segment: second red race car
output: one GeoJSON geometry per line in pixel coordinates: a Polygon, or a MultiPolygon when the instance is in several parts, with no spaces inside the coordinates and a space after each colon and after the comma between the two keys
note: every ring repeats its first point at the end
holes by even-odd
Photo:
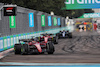
{"type": "Polygon", "coordinates": [[[39,37],[36,37],[41,43],[42,41],[46,43],[49,42],[51,42],[55,44],[58,44],[58,38],[55,34],[45,33],[40,35],[43,35],[39,37]]]}

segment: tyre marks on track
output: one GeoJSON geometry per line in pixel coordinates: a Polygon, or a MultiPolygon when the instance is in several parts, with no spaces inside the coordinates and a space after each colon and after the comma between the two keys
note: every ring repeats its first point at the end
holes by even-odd
{"type": "MultiPolygon", "coordinates": [[[[99,50],[100,52],[100,36],[98,35],[93,35],[91,36],[80,36],[74,37],[74,38],[70,40],[71,39],[68,40],[66,45],[63,46],[62,50],[68,53],[85,53],[96,54],[100,54],[99,50]]],[[[65,43],[64,42],[64,44],[65,44],[65,43]]]]}

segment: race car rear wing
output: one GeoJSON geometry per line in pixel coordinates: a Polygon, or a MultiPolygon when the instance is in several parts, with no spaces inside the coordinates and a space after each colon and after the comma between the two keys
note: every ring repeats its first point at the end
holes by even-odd
{"type": "Polygon", "coordinates": [[[24,42],[32,42],[32,40],[30,39],[20,39],[19,42],[23,41],[24,42]]]}
{"type": "Polygon", "coordinates": [[[48,34],[44,33],[46,34],[39,34],[44,36],[49,35],[50,36],[55,34],[50,34],[46,33],[48,34]]]}

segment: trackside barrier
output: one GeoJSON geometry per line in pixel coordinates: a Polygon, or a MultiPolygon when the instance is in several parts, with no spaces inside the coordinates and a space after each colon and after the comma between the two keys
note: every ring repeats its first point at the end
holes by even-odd
{"type": "Polygon", "coordinates": [[[13,48],[14,40],[12,34],[10,37],[11,48],[13,48]]]}
{"type": "Polygon", "coordinates": [[[8,49],[7,48],[7,37],[3,37],[4,46],[4,50],[8,49]]]}
{"type": "Polygon", "coordinates": [[[32,37],[33,36],[37,37],[41,35],[40,34],[47,32],[47,33],[51,33],[55,34],[61,30],[71,30],[66,27],[61,27],[63,28],[59,28],[47,30],[35,32],[27,33],[14,35],[2,37],[0,37],[0,52],[8,49],[13,48],[15,43],[19,43],[19,39],[28,39],[32,37]]]}
{"type": "Polygon", "coordinates": [[[11,40],[9,35],[8,37],[7,35],[7,49],[10,49],[11,48],[10,43],[11,45],[10,40],[11,40]]]}
{"type": "Polygon", "coordinates": [[[0,51],[3,51],[4,50],[3,41],[3,37],[0,37],[0,51]]]}

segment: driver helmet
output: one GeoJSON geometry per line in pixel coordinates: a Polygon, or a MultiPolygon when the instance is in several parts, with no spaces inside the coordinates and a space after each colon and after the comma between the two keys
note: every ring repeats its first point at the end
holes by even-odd
{"type": "Polygon", "coordinates": [[[34,36],[33,37],[32,35],[31,40],[34,40],[34,36]]]}
{"type": "Polygon", "coordinates": [[[60,32],[62,32],[61,30],[60,32]]]}
{"type": "Polygon", "coordinates": [[[48,33],[46,31],[45,35],[48,36],[48,33]]]}
{"type": "Polygon", "coordinates": [[[65,32],[65,30],[62,31],[65,32]]]}

